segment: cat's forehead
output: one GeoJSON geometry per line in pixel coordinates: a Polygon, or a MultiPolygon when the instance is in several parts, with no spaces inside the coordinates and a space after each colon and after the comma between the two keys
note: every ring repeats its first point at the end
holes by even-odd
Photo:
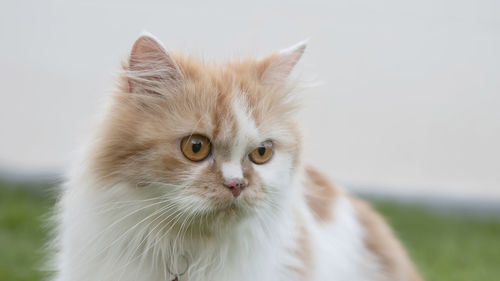
{"type": "Polygon", "coordinates": [[[258,143],[266,132],[259,126],[260,122],[256,122],[255,107],[251,105],[246,97],[246,93],[233,93],[229,95],[225,95],[221,93],[214,93],[206,92],[198,95],[220,95],[205,102],[197,103],[197,107],[191,107],[191,110],[180,113],[185,114],[192,115],[184,128],[189,130],[188,134],[195,133],[201,133],[210,137],[212,141],[224,146],[230,146],[236,143],[258,143]]]}
{"type": "Polygon", "coordinates": [[[214,115],[216,122],[214,122],[214,126],[212,134],[215,141],[221,143],[241,145],[245,143],[258,143],[263,136],[260,134],[265,133],[259,131],[253,112],[247,101],[243,95],[234,95],[224,113],[220,115],[218,114],[214,115]]]}
{"type": "Polygon", "coordinates": [[[218,65],[195,62],[184,59],[181,64],[186,80],[184,86],[173,102],[177,103],[178,110],[190,114],[194,114],[203,120],[198,122],[211,121],[214,137],[227,135],[231,135],[230,132],[245,131],[251,136],[256,137],[258,133],[257,126],[266,117],[261,114],[256,114],[263,111],[260,97],[265,90],[263,86],[258,84],[256,73],[252,72],[252,63],[240,64],[224,64],[218,65]]]}
{"type": "Polygon", "coordinates": [[[205,135],[220,146],[230,146],[245,143],[249,146],[255,146],[263,141],[283,136],[283,132],[288,130],[292,121],[291,114],[295,108],[295,104],[290,102],[290,95],[283,86],[267,85],[261,82],[258,63],[252,59],[222,64],[205,63],[198,60],[183,56],[175,58],[182,71],[184,79],[181,88],[176,93],[170,93],[166,107],[169,115],[175,115],[175,120],[171,116],[167,116],[178,137],[196,133],[205,135]]]}

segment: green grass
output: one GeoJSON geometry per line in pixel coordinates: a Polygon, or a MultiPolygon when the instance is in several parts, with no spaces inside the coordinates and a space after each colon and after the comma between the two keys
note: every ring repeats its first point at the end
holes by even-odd
{"type": "MultiPolygon", "coordinates": [[[[462,212],[447,212],[431,211],[421,206],[411,205],[403,205],[398,203],[376,201],[375,205],[380,212],[385,215],[397,234],[404,243],[427,281],[498,281],[500,274],[500,213],[494,218],[473,216],[462,212]]],[[[37,270],[39,265],[43,263],[44,257],[42,249],[47,237],[44,220],[54,202],[52,197],[38,193],[21,186],[0,182],[0,280],[4,281],[27,280],[41,280],[44,275],[37,270]]]]}
{"type": "Polygon", "coordinates": [[[410,206],[387,202],[376,202],[376,207],[387,219],[393,227],[398,237],[402,240],[427,281],[500,281],[500,214],[486,216],[485,213],[481,216],[469,214],[462,211],[448,212],[431,211],[421,206],[410,206]]]}
{"type": "Polygon", "coordinates": [[[42,280],[43,274],[37,269],[43,264],[43,247],[47,234],[44,221],[54,200],[47,195],[35,192],[20,185],[7,184],[0,181],[0,280],[6,281],[25,280],[42,280]]]}

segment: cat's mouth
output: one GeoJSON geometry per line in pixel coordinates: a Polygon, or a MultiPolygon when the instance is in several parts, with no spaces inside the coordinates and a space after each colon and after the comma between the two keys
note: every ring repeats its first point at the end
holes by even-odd
{"type": "Polygon", "coordinates": [[[227,204],[223,204],[216,207],[216,211],[215,212],[216,214],[220,214],[225,213],[223,214],[238,213],[241,208],[237,202],[235,201],[237,200],[233,200],[233,201],[227,204]]]}

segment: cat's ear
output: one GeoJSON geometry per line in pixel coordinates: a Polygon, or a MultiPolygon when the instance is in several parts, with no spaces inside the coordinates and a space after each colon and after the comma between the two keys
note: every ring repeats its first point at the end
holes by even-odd
{"type": "Polygon", "coordinates": [[[305,50],[307,43],[306,41],[302,41],[288,48],[284,49],[277,53],[265,58],[261,62],[261,79],[266,83],[277,83],[283,82],[287,79],[294,68],[302,56],[305,50]]]}
{"type": "Polygon", "coordinates": [[[150,34],[143,34],[138,38],[134,44],[129,58],[128,75],[127,75],[130,93],[146,93],[161,94],[164,87],[173,86],[182,79],[182,75],[180,69],[172,58],[167,52],[160,41],[150,34]]]}

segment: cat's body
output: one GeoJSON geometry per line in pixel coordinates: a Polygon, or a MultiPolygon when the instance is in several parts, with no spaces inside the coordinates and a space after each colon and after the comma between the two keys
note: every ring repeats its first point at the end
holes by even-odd
{"type": "Polygon", "coordinates": [[[302,164],[300,134],[293,119],[296,106],[287,77],[304,51],[303,44],[261,60],[246,60],[217,65],[203,63],[187,57],[169,55],[151,36],[143,36],[135,44],[119,90],[116,94],[93,144],[87,150],[85,158],[67,183],[59,207],[60,234],[57,244],[59,249],[57,281],[104,280],[204,280],[264,280],[415,281],[420,280],[406,254],[382,219],[363,202],[349,196],[334,186],[319,172],[302,164]]]}

